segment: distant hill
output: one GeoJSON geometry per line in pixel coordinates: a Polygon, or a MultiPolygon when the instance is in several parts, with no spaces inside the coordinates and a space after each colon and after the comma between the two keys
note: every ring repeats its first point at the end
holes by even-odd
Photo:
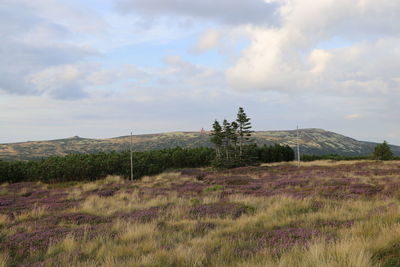
{"type": "MultiPolygon", "coordinates": [[[[56,155],[64,155],[74,153],[89,153],[113,151],[120,151],[129,149],[130,136],[125,136],[106,139],[88,139],[75,136],[77,137],[55,140],[4,144],[0,144],[0,160],[24,160],[41,158],[56,155]]],[[[302,154],[313,154],[317,155],[328,154],[334,154],[350,156],[370,155],[377,143],[360,141],[332,132],[327,131],[320,129],[299,129],[300,137],[300,146],[302,154]]],[[[190,148],[204,146],[212,147],[207,133],[191,132],[174,132],[168,133],[137,135],[133,136],[133,150],[140,151],[170,148],[178,146],[190,148]]],[[[268,145],[276,143],[282,144],[286,144],[292,147],[296,146],[296,131],[260,131],[253,133],[254,141],[260,145],[266,144],[268,145]]],[[[400,155],[400,146],[391,146],[392,150],[396,155],[400,155]]]]}

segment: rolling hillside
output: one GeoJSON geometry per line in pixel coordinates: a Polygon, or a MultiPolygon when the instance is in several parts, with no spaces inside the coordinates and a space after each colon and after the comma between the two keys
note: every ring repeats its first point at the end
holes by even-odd
{"type": "MultiPolygon", "coordinates": [[[[18,143],[0,144],[0,160],[21,160],[34,159],[56,155],[64,155],[74,153],[91,153],[105,151],[119,151],[129,149],[130,136],[125,136],[107,139],[90,139],[78,137],[46,141],[37,141],[18,143]]],[[[336,133],[327,131],[320,129],[300,129],[300,136],[301,154],[327,154],[354,155],[354,156],[371,154],[376,143],[359,141],[336,133]]],[[[178,146],[185,147],[213,146],[209,141],[209,134],[202,134],[198,132],[171,132],[173,133],[150,134],[133,136],[133,150],[139,151],[169,148],[178,146]]],[[[287,144],[293,147],[296,145],[296,131],[261,131],[253,134],[255,142],[260,145],[265,144],[269,145],[274,143],[287,144]]],[[[392,146],[392,150],[396,155],[400,155],[400,146],[392,146]]]]}

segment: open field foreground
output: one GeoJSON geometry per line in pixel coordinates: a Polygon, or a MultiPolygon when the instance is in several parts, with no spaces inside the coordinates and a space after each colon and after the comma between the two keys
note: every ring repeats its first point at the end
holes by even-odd
{"type": "Polygon", "coordinates": [[[0,266],[361,266],[400,266],[400,162],[376,162],[372,161],[346,162],[319,162],[305,163],[299,170],[293,163],[286,163],[235,169],[218,173],[204,170],[184,170],[174,173],[166,173],[132,182],[125,181],[118,177],[110,177],[96,182],[61,184],[20,183],[0,185],[0,266]]]}

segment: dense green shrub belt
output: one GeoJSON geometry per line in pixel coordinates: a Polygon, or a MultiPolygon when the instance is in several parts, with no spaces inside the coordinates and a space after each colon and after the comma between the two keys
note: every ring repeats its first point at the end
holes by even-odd
{"type": "MultiPolygon", "coordinates": [[[[84,154],[73,154],[65,156],[55,156],[40,160],[30,161],[11,161],[13,162],[0,161],[0,182],[40,181],[45,182],[60,182],[101,179],[108,175],[120,175],[126,177],[130,177],[130,152],[112,152],[108,153],[84,154]]],[[[138,178],[146,175],[158,174],[170,168],[191,168],[209,166],[214,156],[214,150],[210,148],[199,148],[189,149],[175,148],[155,151],[139,152],[133,152],[133,162],[134,178],[138,178]]]]}
{"type": "MultiPolygon", "coordinates": [[[[55,156],[40,160],[24,161],[0,161],[0,183],[7,182],[13,183],[24,181],[40,181],[48,183],[89,180],[94,180],[103,178],[108,175],[119,175],[125,177],[130,177],[130,151],[125,152],[118,152],[87,154],[74,154],[63,156],[55,156]]],[[[185,149],[177,147],[178,148],[133,153],[133,174],[136,179],[146,175],[152,175],[160,173],[168,169],[193,168],[210,166],[214,159],[215,155],[215,150],[210,148],[201,148],[185,149]]],[[[270,147],[264,146],[263,147],[251,146],[249,152],[257,162],[269,162],[290,161],[294,159],[294,152],[287,146],[274,145],[270,147]]]]}

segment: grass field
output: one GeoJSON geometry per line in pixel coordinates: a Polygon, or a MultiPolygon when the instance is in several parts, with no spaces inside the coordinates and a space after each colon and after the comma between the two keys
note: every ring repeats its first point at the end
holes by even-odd
{"type": "Polygon", "coordinates": [[[240,168],[222,172],[193,169],[167,173],[130,182],[114,176],[95,182],[60,184],[21,183],[0,185],[0,266],[341,266],[400,266],[400,162],[379,162],[371,161],[337,162],[320,161],[302,164],[301,169],[290,163],[240,168]]]}

